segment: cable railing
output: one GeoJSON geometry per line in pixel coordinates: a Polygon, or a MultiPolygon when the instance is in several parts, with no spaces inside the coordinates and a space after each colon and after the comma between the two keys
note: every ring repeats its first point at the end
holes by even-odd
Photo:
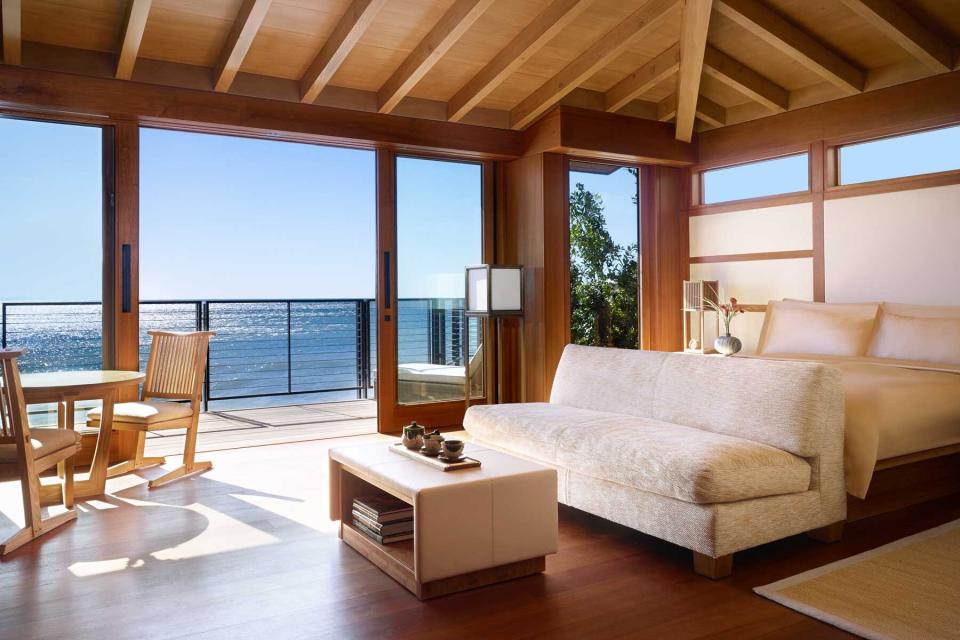
{"type": "MultiPolygon", "coordinates": [[[[361,399],[373,397],[377,370],[376,343],[376,305],[373,299],[160,300],[140,302],[140,366],[144,368],[150,349],[149,330],[195,331],[208,330],[218,333],[210,346],[203,401],[207,402],[306,394],[350,393],[361,399]]],[[[97,302],[0,302],[0,330],[2,345],[27,349],[20,366],[24,372],[57,371],[100,368],[102,361],[102,305],[97,302]]],[[[397,300],[398,363],[422,362],[461,367],[465,360],[462,353],[463,299],[452,298],[413,298],[397,300]]],[[[470,342],[476,350],[478,325],[470,323],[470,342]]]]}

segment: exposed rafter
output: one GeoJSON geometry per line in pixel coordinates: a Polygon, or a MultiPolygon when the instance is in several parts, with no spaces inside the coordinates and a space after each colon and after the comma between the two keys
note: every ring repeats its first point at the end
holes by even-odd
{"type": "Polygon", "coordinates": [[[687,142],[692,139],[694,123],[696,117],[703,63],[712,4],[712,0],[685,0],[682,12],[679,48],[680,52],[680,62],[677,85],[676,139],[687,142]]]}
{"type": "Polygon", "coordinates": [[[940,38],[931,32],[892,0],[841,0],[850,8],[916,58],[937,73],[952,70],[953,56],[950,46],[940,38]]]}
{"type": "Polygon", "coordinates": [[[119,79],[131,79],[152,3],[152,0],[130,0],[124,28],[122,43],[115,76],[119,79]]]}
{"type": "Polygon", "coordinates": [[[21,13],[21,0],[1,0],[0,5],[2,24],[3,56],[3,63],[7,65],[21,65],[22,36],[21,13]]]}
{"type": "Polygon", "coordinates": [[[241,66],[266,15],[272,0],[245,0],[230,32],[215,71],[215,78],[214,89],[219,92],[225,92],[229,90],[241,66]]]}
{"type": "Polygon", "coordinates": [[[858,93],[864,89],[865,74],[838,54],[829,49],[811,35],[797,27],[772,10],[756,0],[716,0],[715,6],[718,11],[780,51],[789,56],[848,94],[858,93]]]}
{"type": "Polygon", "coordinates": [[[705,51],[703,73],[729,86],[745,96],[763,105],[774,112],[782,112],[787,110],[789,105],[789,94],[787,90],[759,74],[708,44],[705,51]]]}
{"type": "Polygon", "coordinates": [[[618,111],[636,98],[646,93],[651,89],[668,78],[677,73],[680,65],[679,43],[672,46],[623,79],[605,93],[605,110],[611,112],[618,111]]]}
{"type": "Polygon", "coordinates": [[[378,108],[381,113],[391,113],[398,105],[445,54],[492,4],[494,0],[456,0],[434,27],[409,55],[378,92],[378,108]]]}
{"type": "Polygon", "coordinates": [[[506,79],[575,19],[593,0],[554,0],[502,50],[482,69],[453,96],[448,105],[448,119],[452,121],[460,121],[488,95],[506,79]]]}
{"type": "Polygon", "coordinates": [[[322,90],[327,86],[369,26],[380,9],[385,5],[387,0],[353,0],[343,16],[300,81],[301,102],[314,103],[322,90]]]}
{"type": "MultiPolygon", "coordinates": [[[[716,127],[723,126],[726,124],[726,108],[701,95],[698,98],[695,111],[696,117],[706,123],[716,127]]],[[[673,94],[660,101],[657,105],[657,119],[664,122],[672,120],[677,116],[677,95],[673,94]]]]}
{"type": "Polygon", "coordinates": [[[599,39],[589,48],[515,107],[511,113],[511,126],[516,129],[525,128],[551,107],[623,52],[626,47],[637,40],[644,37],[662,25],[671,14],[678,0],[651,0],[599,39]]]}

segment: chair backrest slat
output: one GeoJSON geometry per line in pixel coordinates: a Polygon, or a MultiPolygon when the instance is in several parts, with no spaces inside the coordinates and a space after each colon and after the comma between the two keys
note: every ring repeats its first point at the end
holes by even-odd
{"type": "Polygon", "coordinates": [[[19,457],[23,456],[23,443],[29,443],[30,435],[29,426],[17,359],[24,352],[11,350],[0,351],[0,375],[2,375],[2,387],[0,387],[0,444],[18,444],[19,457]]]}
{"type": "Polygon", "coordinates": [[[200,398],[204,381],[210,337],[216,334],[212,332],[197,332],[183,333],[151,331],[152,342],[143,389],[143,398],[157,398],[193,400],[200,398]]]}

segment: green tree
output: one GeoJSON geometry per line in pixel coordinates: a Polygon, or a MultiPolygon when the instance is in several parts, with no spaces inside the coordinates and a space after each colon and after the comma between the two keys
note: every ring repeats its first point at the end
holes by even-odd
{"type": "Polygon", "coordinates": [[[573,343],[588,345],[627,348],[638,348],[638,248],[636,243],[625,246],[616,243],[608,232],[602,198],[598,195],[586,190],[582,183],[577,183],[570,196],[570,269],[572,317],[570,322],[573,343]]]}

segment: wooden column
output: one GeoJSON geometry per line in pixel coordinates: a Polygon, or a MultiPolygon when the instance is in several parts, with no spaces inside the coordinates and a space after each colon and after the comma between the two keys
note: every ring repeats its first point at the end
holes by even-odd
{"type": "MultiPolygon", "coordinates": [[[[548,398],[555,371],[563,350],[570,338],[569,262],[568,235],[569,228],[567,159],[563,155],[551,153],[529,155],[509,163],[505,167],[505,219],[511,233],[504,234],[507,241],[503,254],[507,262],[514,261],[524,266],[524,304],[522,357],[524,362],[525,379],[517,382],[523,385],[523,393],[506,389],[502,401],[515,401],[522,398],[529,402],[543,401],[548,398]]],[[[518,339],[516,322],[508,322],[504,328],[504,345],[518,339]]],[[[518,366],[518,361],[504,350],[505,365],[518,366]]]]}
{"type": "Polygon", "coordinates": [[[682,349],[682,281],[689,276],[689,247],[686,205],[689,199],[690,172],[685,169],[657,166],[641,167],[641,276],[642,298],[641,347],[645,349],[675,351],[682,349]]]}
{"type": "MultiPolygon", "coordinates": [[[[139,366],[139,125],[132,121],[122,121],[104,131],[105,194],[103,292],[104,334],[104,367],[109,369],[138,370],[139,366]]],[[[127,459],[132,455],[136,442],[136,434],[120,432],[113,439],[111,459],[127,459]]],[[[121,401],[136,400],[137,388],[122,391],[121,401]]]]}

